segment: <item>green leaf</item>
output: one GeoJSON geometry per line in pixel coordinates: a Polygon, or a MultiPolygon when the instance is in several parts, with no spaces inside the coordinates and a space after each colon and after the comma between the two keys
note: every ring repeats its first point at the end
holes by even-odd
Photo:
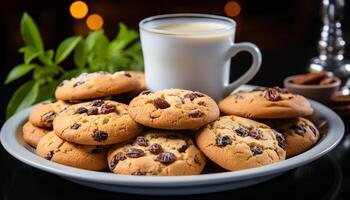
{"type": "MultiPolygon", "coordinates": [[[[19,111],[19,105],[20,107],[20,104],[23,109],[23,105],[22,103],[25,98],[26,100],[27,95],[29,94],[35,84],[35,81],[31,80],[23,84],[15,91],[10,100],[7,106],[6,114],[6,118],[8,118],[14,114],[18,109],[19,111]]],[[[29,101],[28,103],[30,103],[29,101]]]]}
{"type": "Polygon", "coordinates": [[[39,86],[38,82],[35,82],[33,86],[29,92],[25,94],[25,96],[22,100],[18,107],[16,109],[15,113],[16,113],[32,105],[36,102],[36,99],[39,93],[39,86]]]}
{"type": "Polygon", "coordinates": [[[81,40],[77,46],[74,52],[74,61],[76,65],[79,68],[84,68],[87,62],[88,51],[87,46],[85,40],[81,40]]]}
{"type": "Polygon", "coordinates": [[[20,64],[16,66],[9,72],[7,78],[4,83],[7,84],[23,76],[29,72],[33,69],[39,65],[33,64],[20,64]]]}
{"type": "Polygon", "coordinates": [[[42,84],[44,83],[53,81],[55,76],[60,73],[59,68],[57,65],[53,65],[51,66],[47,66],[39,67],[35,69],[33,75],[34,79],[41,83],[42,84]]]}
{"type": "Polygon", "coordinates": [[[58,81],[54,80],[55,81],[52,81],[39,87],[39,92],[38,96],[36,100],[36,102],[40,102],[46,100],[52,99],[54,98],[54,94],[57,86],[58,85],[58,81]]]}
{"type": "Polygon", "coordinates": [[[60,45],[58,46],[55,57],[55,63],[57,64],[61,62],[73,51],[76,46],[80,41],[83,38],[80,36],[72,36],[62,41],[60,45]]]}
{"type": "Polygon", "coordinates": [[[95,45],[97,38],[100,37],[101,34],[104,34],[103,30],[97,30],[99,31],[94,31],[90,32],[86,39],[86,43],[88,51],[90,52],[93,48],[95,45]]]}
{"type": "Polygon", "coordinates": [[[103,58],[107,58],[108,57],[107,52],[108,51],[109,39],[105,36],[103,32],[97,36],[96,39],[95,44],[93,48],[94,53],[99,57],[103,58]]]}
{"type": "Polygon", "coordinates": [[[53,65],[53,59],[54,51],[51,49],[50,49],[46,51],[40,55],[39,54],[39,59],[43,64],[48,65],[53,65]]]}
{"type": "Polygon", "coordinates": [[[39,31],[34,21],[33,20],[30,16],[30,15],[25,12],[22,17],[20,27],[22,37],[24,41],[27,46],[31,46],[39,50],[43,51],[45,49],[44,48],[41,36],[39,31]]]}
{"type": "Polygon", "coordinates": [[[119,32],[117,36],[110,44],[108,50],[110,55],[122,50],[123,49],[133,41],[138,38],[138,34],[137,32],[132,30],[128,30],[128,28],[123,23],[119,23],[119,32]]]}
{"type": "Polygon", "coordinates": [[[42,54],[42,51],[38,50],[38,49],[31,46],[26,46],[21,48],[20,47],[19,52],[24,53],[24,60],[25,64],[29,64],[30,62],[41,54],[42,54]]]}

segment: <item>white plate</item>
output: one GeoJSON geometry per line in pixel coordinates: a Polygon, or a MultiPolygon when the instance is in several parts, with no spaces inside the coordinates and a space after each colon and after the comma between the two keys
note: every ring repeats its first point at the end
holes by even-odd
{"type": "Polygon", "coordinates": [[[36,156],[33,152],[34,150],[23,142],[21,131],[21,126],[27,119],[32,108],[27,109],[14,115],[4,124],[1,130],[1,142],[4,147],[12,156],[25,163],[34,167],[60,176],[71,181],[87,186],[111,191],[127,193],[154,195],[177,195],[207,193],[227,190],[239,188],[259,183],[275,177],[289,170],[309,163],[325,154],[335,147],[340,141],[344,133],[344,125],[342,121],[333,111],[321,104],[314,101],[310,101],[315,111],[311,119],[320,130],[323,137],[320,140],[314,147],[299,155],[277,163],[261,167],[233,172],[221,172],[211,173],[193,176],[160,177],[152,176],[133,176],[121,175],[105,172],[99,172],[79,169],[55,163],[36,156]]]}

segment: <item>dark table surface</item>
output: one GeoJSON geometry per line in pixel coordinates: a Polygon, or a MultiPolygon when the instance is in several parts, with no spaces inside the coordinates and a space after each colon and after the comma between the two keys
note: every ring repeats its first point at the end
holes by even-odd
{"type": "MultiPolygon", "coordinates": [[[[266,182],[240,189],[217,193],[176,197],[166,197],[168,199],[238,199],[255,199],[259,198],[268,199],[309,199],[350,199],[350,118],[343,118],[346,128],[345,136],[340,144],[331,152],[317,160],[309,164],[290,171],[278,177],[266,182]]],[[[55,175],[44,172],[29,166],[17,160],[8,154],[1,145],[0,149],[1,171],[0,169],[1,198],[5,200],[16,199],[70,199],[68,198],[90,199],[164,199],[165,197],[155,197],[131,195],[119,193],[113,193],[85,187],[68,181],[55,175]]]]}

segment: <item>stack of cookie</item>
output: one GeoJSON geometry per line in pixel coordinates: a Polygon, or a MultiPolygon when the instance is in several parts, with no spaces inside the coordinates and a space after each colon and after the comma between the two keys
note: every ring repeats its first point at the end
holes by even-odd
{"type": "Polygon", "coordinates": [[[140,133],[143,127],[130,118],[127,111],[127,105],[113,101],[97,99],[95,98],[111,98],[111,96],[123,94],[128,95],[132,94],[137,95],[140,91],[145,89],[145,85],[142,79],[142,73],[136,72],[120,72],[113,74],[102,72],[85,73],[73,79],[64,81],[57,87],[55,95],[58,101],[54,103],[43,103],[35,107],[30,114],[29,120],[23,127],[23,137],[26,142],[32,146],[37,148],[38,155],[52,161],[71,166],[93,170],[101,170],[107,168],[106,156],[109,145],[125,141],[135,136],[140,133]]]}
{"type": "Polygon", "coordinates": [[[169,89],[153,92],[145,90],[144,78],[142,73],[130,72],[118,72],[114,74],[99,72],[98,73],[84,74],[70,80],[64,81],[57,87],[55,95],[58,101],[54,103],[41,104],[33,109],[30,115],[29,120],[23,127],[23,136],[26,142],[35,147],[38,155],[48,160],[70,166],[92,170],[102,170],[109,169],[112,173],[134,175],[193,175],[200,174],[204,169],[207,157],[215,163],[228,170],[238,170],[256,167],[273,163],[283,160],[287,157],[301,153],[315,144],[319,136],[318,130],[312,123],[303,117],[312,114],[313,110],[307,100],[301,96],[291,94],[279,88],[271,88],[247,92],[239,92],[222,100],[218,106],[212,98],[202,93],[180,89],[169,89]],[[128,105],[120,103],[121,99],[125,100],[132,99],[128,105]],[[263,124],[253,120],[264,120],[263,124]]]}
{"type": "MultiPolygon", "coordinates": [[[[311,115],[313,110],[308,101],[303,96],[292,94],[285,90],[277,87],[273,88],[257,89],[249,92],[245,91],[238,92],[222,100],[219,104],[220,109],[222,113],[244,117],[262,121],[270,126],[284,136],[286,145],[280,145],[281,148],[286,149],[286,157],[290,157],[302,153],[311,147],[316,143],[320,136],[319,132],[313,123],[303,117],[311,115]]],[[[240,129],[237,134],[242,134],[240,129]]],[[[245,131],[243,135],[246,135],[245,131]]]]}

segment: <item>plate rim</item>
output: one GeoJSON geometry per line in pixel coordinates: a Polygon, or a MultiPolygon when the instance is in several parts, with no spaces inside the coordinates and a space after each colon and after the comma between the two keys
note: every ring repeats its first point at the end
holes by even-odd
{"type": "Polygon", "coordinates": [[[29,113],[34,106],[28,108],[16,114],[6,121],[1,129],[0,136],[1,143],[7,152],[22,162],[36,168],[47,172],[77,180],[107,184],[148,187],[168,187],[198,185],[209,185],[234,181],[242,181],[270,175],[283,172],[303,165],[313,161],[326,154],[339,144],[344,134],[345,130],[344,124],[341,118],[331,110],[325,106],[312,100],[309,100],[312,106],[320,112],[325,119],[329,122],[329,127],[327,136],[315,146],[303,153],[279,162],[265,166],[237,171],[223,172],[197,175],[183,176],[135,176],[115,174],[108,172],[100,172],[76,168],[48,161],[38,156],[31,152],[18,142],[17,137],[17,132],[20,127],[28,117],[29,113]],[[16,134],[11,134],[14,130],[16,134]]]}

